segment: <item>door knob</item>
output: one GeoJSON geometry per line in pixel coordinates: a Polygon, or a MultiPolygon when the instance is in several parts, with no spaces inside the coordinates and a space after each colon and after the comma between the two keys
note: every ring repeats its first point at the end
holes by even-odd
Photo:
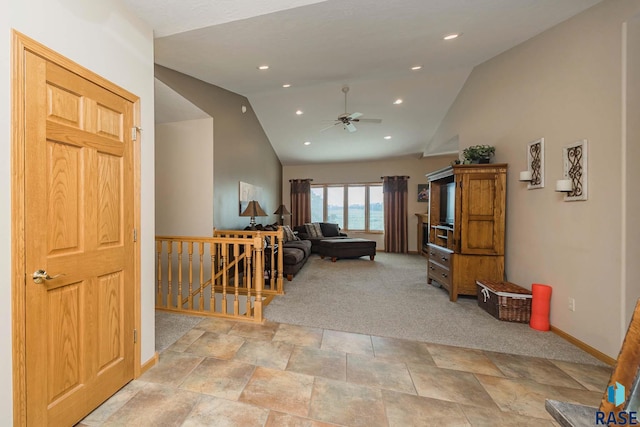
{"type": "Polygon", "coordinates": [[[64,275],[65,274],[60,274],[52,276],[49,276],[47,272],[44,270],[38,270],[34,272],[32,276],[33,280],[36,284],[40,284],[44,283],[45,280],[50,280],[64,275]]]}

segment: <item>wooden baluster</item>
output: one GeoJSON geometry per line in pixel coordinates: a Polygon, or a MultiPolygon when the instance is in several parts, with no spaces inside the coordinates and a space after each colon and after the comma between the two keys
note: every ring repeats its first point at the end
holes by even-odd
{"type": "Polygon", "coordinates": [[[199,278],[200,284],[199,305],[199,310],[204,312],[204,242],[198,242],[199,256],[199,278]]]}
{"type": "Polygon", "coordinates": [[[239,286],[240,282],[239,280],[240,274],[239,261],[239,246],[236,242],[233,247],[234,252],[236,261],[234,269],[235,274],[234,277],[234,301],[233,305],[234,315],[239,315],[239,286]]]}
{"type": "Polygon", "coordinates": [[[262,308],[262,293],[264,281],[264,269],[262,264],[263,240],[260,238],[255,238],[254,241],[255,252],[256,254],[254,262],[255,262],[255,277],[254,279],[256,295],[254,307],[254,321],[260,323],[263,321],[262,308]]]}
{"type": "Polygon", "coordinates": [[[284,249],[283,245],[284,237],[283,238],[284,232],[281,226],[280,228],[279,226],[277,234],[278,234],[277,238],[278,248],[279,248],[278,252],[277,267],[276,266],[277,272],[277,281],[276,288],[277,294],[284,294],[283,267],[283,257],[284,249]]]}
{"type": "Polygon", "coordinates": [[[215,312],[216,303],[215,288],[215,280],[216,282],[215,276],[218,270],[216,263],[216,253],[218,244],[214,242],[210,242],[209,245],[210,249],[211,263],[211,283],[210,306],[210,311],[215,312]]]}
{"type": "Polygon", "coordinates": [[[249,244],[244,244],[244,250],[246,254],[252,254],[246,257],[245,270],[245,283],[247,291],[246,302],[246,308],[245,317],[251,317],[251,298],[252,294],[251,292],[252,284],[251,280],[252,276],[251,267],[252,269],[253,247],[249,244]]]}
{"type": "MultiPolygon", "coordinates": [[[[275,235],[271,236],[272,241],[271,245],[271,250],[269,256],[270,256],[269,263],[269,283],[271,292],[277,291],[276,286],[277,281],[276,272],[276,259],[277,255],[274,249],[276,248],[275,244],[277,243],[276,236],[275,235]]],[[[278,254],[282,248],[279,246],[278,254]]]]}
{"type": "Polygon", "coordinates": [[[166,307],[170,308],[172,303],[172,257],[173,243],[170,239],[168,242],[167,254],[168,266],[167,274],[168,280],[168,289],[167,294],[166,307]]]}
{"type": "Polygon", "coordinates": [[[181,241],[178,242],[178,293],[176,303],[176,308],[183,309],[182,298],[182,262],[183,242],[181,241]]]}
{"type": "Polygon", "coordinates": [[[215,276],[220,272],[221,260],[221,252],[220,243],[216,241],[213,245],[214,247],[214,251],[216,256],[215,263],[215,267],[213,272],[212,270],[212,284],[217,285],[221,284],[220,283],[220,276],[216,277],[215,276]],[[215,277],[215,281],[214,283],[214,279],[215,277]]]}
{"type": "Polygon", "coordinates": [[[193,243],[191,240],[188,244],[189,272],[188,271],[189,276],[188,295],[188,306],[189,310],[193,310],[193,243]]]}
{"type": "Polygon", "coordinates": [[[161,307],[163,303],[162,286],[162,257],[161,259],[163,242],[162,240],[158,240],[156,243],[158,269],[157,272],[157,290],[156,303],[156,307],[161,307]]]}
{"type": "Polygon", "coordinates": [[[223,242],[222,247],[222,293],[221,306],[221,310],[223,314],[227,314],[227,303],[226,296],[228,276],[227,266],[228,262],[228,244],[223,242]]]}
{"type": "Polygon", "coordinates": [[[214,280],[216,275],[220,270],[218,267],[218,260],[219,244],[215,242],[209,242],[209,250],[211,253],[211,297],[209,301],[209,306],[211,311],[214,312],[216,311],[216,291],[215,286],[216,282],[214,280]]]}

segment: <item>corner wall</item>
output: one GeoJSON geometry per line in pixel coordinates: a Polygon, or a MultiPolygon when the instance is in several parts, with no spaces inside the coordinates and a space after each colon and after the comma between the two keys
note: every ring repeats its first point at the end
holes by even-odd
{"type": "Polygon", "coordinates": [[[204,237],[212,235],[213,225],[213,157],[214,147],[213,134],[214,124],[212,118],[168,123],[156,124],[155,164],[156,178],[156,235],[185,236],[195,236],[204,237]]]}
{"type": "Polygon", "coordinates": [[[440,142],[459,134],[460,148],[476,144],[490,144],[496,147],[495,161],[509,163],[507,203],[506,270],[508,280],[530,288],[533,282],[552,285],[551,324],[613,358],[617,356],[626,328],[622,328],[624,314],[622,272],[627,261],[622,259],[622,209],[623,204],[622,181],[622,23],[640,10],[640,2],[605,1],[475,68],[433,138],[440,142]],[[554,191],[555,180],[562,178],[562,146],[584,138],[588,139],[588,201],[564,202],[562,195],[554,191]],[[529,190],[518,179],[519,171],[526,170],[526,144],[540,137],[545,137],[545,189],[529,190]],[[568,311],[568,298],[575,298],[576,312],[568,311]]]}
{"type": "Polygon", "coordinates": [[[256,219],[258,223],[272,223],[277,221],[277,216],[272,214],[280,204],[280,189],[282,173],[282,166],[259,122],[247,98],[219,87],[167,68],[155,65],[155,77],[212,117],[215,123],[214,132],[214,147],[213,170],[214,177],[213,208],[214,226],[219,229],[242,229],[250,223],[248,217],[239,217],[239,181],[262,187],[265,203],[263,208],[270,216],[256,219]],[[246,113],[241,112],[242,105],[247,107],[246,113]]]}
{"type": "MultiPolygon", "coordinates": [[[[413,157],[397,158],[379,161],[299,165],[283,166],[282,193],[284,203],[290,211],[290,179],[313,178],[313,184],[358,183],[382,182],[381,176],[405,175],[410,176],[408,183],[408,251],[417,252],[417,218],[414,213],[427,213],[427,203],[417,203],[417,185],[428,183],[425,174],[445,167],[458,158],[457,154],[448,156],[431,157],[420,159],[413,157]]],[[[384,237],[380,234],[349,232],[350,235],[357,235],[377,241],[377,250],[384,249],[384,237]]]]}

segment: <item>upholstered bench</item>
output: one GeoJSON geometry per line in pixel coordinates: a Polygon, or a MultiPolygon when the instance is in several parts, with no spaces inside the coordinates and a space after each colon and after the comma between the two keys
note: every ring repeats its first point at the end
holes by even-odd
{"type": "Polygon", "coordinates": [[[357,258],[363,256],[369,256],[373,261],[376,253],[376,242],[371,240],[360,238],[343,238],[341,239],[323,239],[318,242],[318,254],[320,254],[321,258],[328,257],[334,262],[339,258],[357,258]]]}

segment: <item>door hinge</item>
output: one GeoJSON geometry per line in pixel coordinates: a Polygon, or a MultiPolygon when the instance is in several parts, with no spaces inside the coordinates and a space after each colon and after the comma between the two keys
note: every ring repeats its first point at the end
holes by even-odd
{"type": "Polygon", "coordinates": [[[139,126],[135,126],[131,128],[131,135],[132,141],[136,141],[137,139],[137,134],[138,132],[142,132],[142,128],[138,127],[139,126]]]}
{"type": "Polygon", "coordinates": [[[134,344],[137,343],[137,329],[134,329],[133,333],[134,332],[134,334],[133,334],[134,336],[134,344]]]}
{"type": "Polygon", "coordinates": [[[133,230],[133,241],[136,242],[137,242],[137,230],[135,227],[133,230]]]}

